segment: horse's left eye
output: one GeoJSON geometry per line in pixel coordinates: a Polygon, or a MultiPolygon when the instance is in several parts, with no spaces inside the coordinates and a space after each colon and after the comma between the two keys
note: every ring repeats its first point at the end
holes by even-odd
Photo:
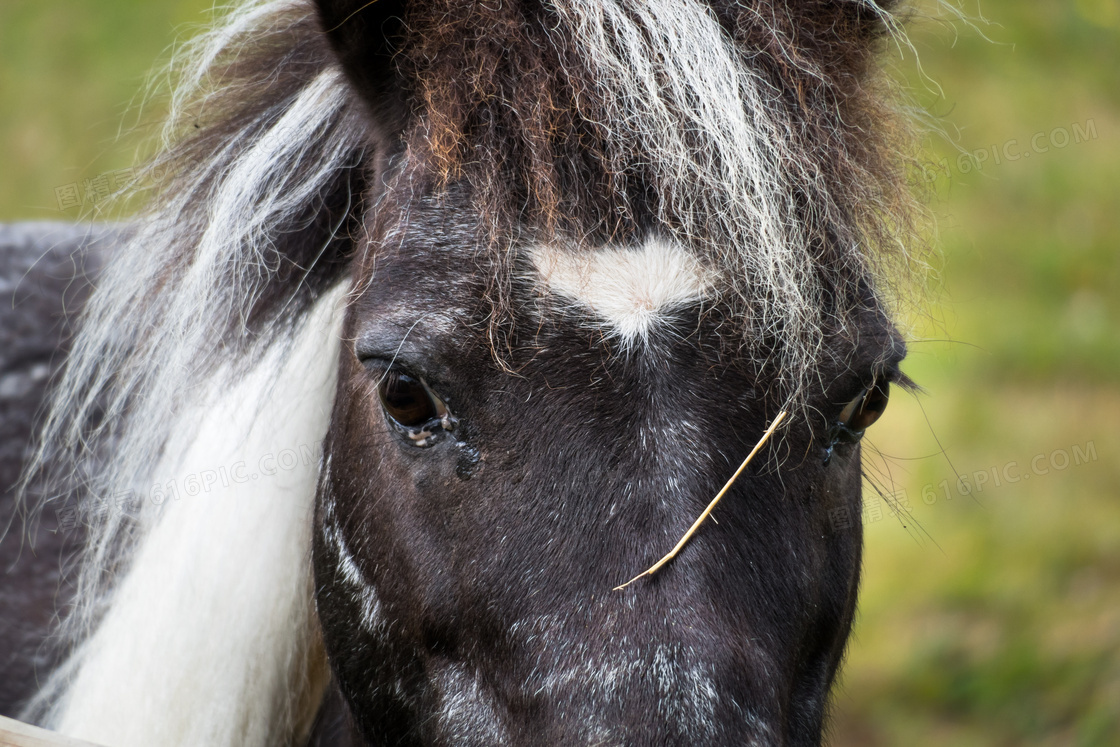
{"type": "Polygon", "coordinates": [[[394,424],[398,426],[416,446],[426,446],[434,443],[433,437],[442,430],[453,431],[456,421],[445,404],[427,385],[423,380],[390,369],[382,378],[379,389],[380,400],[387,415],[394,424]]]}
{"type": "Polygon", "coordinates": [[[869,387],[863,390],[843,408],[831,428],[826,449],[825,461],[826,465],[831,457],[833,447],[838,443],[856,443],[863,437],[865,430],[877,421],[886,409],[889,397],[889,382],[884,378],[880,377],[869,387]]]}
{"type": "Polygon", "coordinates": [[[861,433],[877,421],[885,411],[889,398],[889,383],[884,379],[878,378],[873,385],[862,392],[846,406],[842,412],[838,422],[842,423],[851,431],[861,433]]]}
{"type": "Polygon", "coordinates": [[[876,381],[860,393],[840,411],[840,416],[833,425],[829,440],[832,444],[840,442],[853,443],[864,437],[864,431],[871,427],[881,416],[887,408],[887,401],[890,397],[890,382],[880,377],[876,381]]]}

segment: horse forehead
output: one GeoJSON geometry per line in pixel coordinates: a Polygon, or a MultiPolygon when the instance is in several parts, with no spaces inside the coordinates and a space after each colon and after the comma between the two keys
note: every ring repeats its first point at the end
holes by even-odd
{"type": "Polygon", "coordinates": [[[670,318],[674,311],[704,300],[712,294],[715,284],[715,273],[677,243],[653,236],[637,247],[607,246],[592,250],[577,249],[561,244],[542,244],[530,248],[527,253],[536,274],[531,279],[540,291],[558,305],[581,312],[593,318],[611,336],[619,338],[626,344],[644,341],[657,326],[670,318]]]}

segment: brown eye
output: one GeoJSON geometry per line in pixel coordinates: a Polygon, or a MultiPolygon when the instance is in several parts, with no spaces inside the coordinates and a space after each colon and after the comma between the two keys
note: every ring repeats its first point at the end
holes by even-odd
{"type": "Polygon", "coordinates": [[[824,452],[824,465],[830,464],[834,448],[838,443],[855,444],[861,440],[866,429],[876,422],[886,409],[889,397],[889,382],[882,378],[877,378],[874,383],[849,402],[842,410],[830,429],[824,452]]]}
{"type": "Polygon", "coordinates": [[[387,414],[400,425],[410,428],[421,426],[433,420],[441,418],[440,405],[423,382],[408,375],[393,371],[389,371],[385,374],[379,390],[381,402],[387,414]]]}
{"type": "Polygon", "coordinates": [[[851,432],[860,434],[878,420],[885,410],[889,400],[889,383],[884,379],[877,379],[874,384],[849,403],[842,412],[838,422],[851,432]]]}

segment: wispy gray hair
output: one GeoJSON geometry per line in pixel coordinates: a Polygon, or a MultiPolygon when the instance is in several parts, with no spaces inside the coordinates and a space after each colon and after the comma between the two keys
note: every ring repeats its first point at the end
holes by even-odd
{"type": "MultiPolygon", "coordinates": [[[[767,371],[787,400],[800,401],[821,360],[824,338],[847,330],[857,309],[873,304],[893,270],[908,264],[910,202],[902,146],[907,139],[872,61],[881,39],[899,31],[891,15],[873,0],[802,5],[770,1],[726,3],[691,0],[552,0],[542,10],[539,30],[521,17],[532,14],[516,3],[462,6],[450,0],[434,0],[408,19],[410,37],[402,52],[418,81],[426,108],[409,137],[412,155],[442,181],[467,180],[490,224],[548,241],[557,234],[592,251],[605,242],[640,241],[643,231],[666,235],[693,253],[719,278],[720,300],[739,323],[743,348],[769,363],[767,371]],[[493,28],[510,37],[495,44],[493,28]]],[[[498,240],[496,266],[506,250],[498,240]]]]}

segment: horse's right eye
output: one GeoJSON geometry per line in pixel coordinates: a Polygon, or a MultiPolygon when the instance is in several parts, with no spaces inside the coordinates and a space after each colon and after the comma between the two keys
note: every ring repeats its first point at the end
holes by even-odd
{"type": "Polygon", "coordinates": [[[379,390],[381,402],[387,414],[400,425],[407,427],[417,427],[440,417],[436,404],[423,382],[405,374],[389,371],[384,377],[379,390]]]}
{"type": "Polygon", "coordinates": [[[433,392],[423,380],[390,369],[382,378],[379,387],[379,395],[384,410],[388,418],[414,445],[423,447],[435,444],[441,432],[455,430],[457,419],[451,414],[443,400],[433,392]]]}

